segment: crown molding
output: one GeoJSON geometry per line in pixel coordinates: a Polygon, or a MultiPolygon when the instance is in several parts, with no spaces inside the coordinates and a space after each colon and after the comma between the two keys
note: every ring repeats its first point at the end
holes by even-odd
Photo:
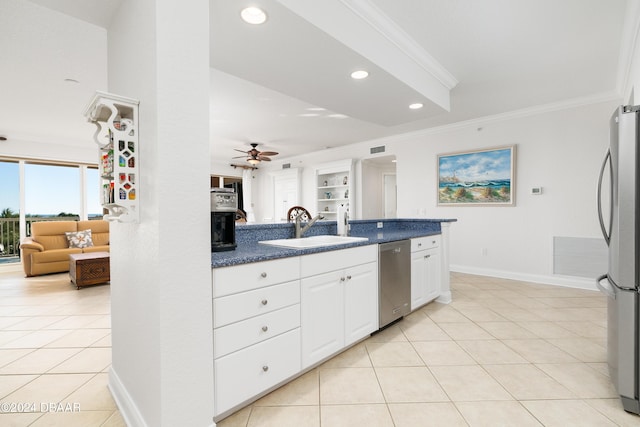
{"type": "Polygon", "coordinates": [[[458,84],[458,80],[394,21],[369,0],[340,0],[343,4],[375,30],[379,33],[420,66],[424,70],[432,75],[441,83],[450,90],[458,84]]]}

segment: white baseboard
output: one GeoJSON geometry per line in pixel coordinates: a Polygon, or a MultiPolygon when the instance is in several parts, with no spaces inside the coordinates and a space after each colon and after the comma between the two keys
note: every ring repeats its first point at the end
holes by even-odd
{"type": "Polygon", "coordinates": [[[119,378],[113,367],[111,367],[109,371],[109,379],[108,386],[121,414],[125,421],[127,426],[132,427],[147,427],[147,425],[133,400],[119,378]]]}
{"type": "Polygon", "coordinates": [[[493,269],[488,269],[468,266],[456,265],[450,265],[450,271],[455,272],[515,280],[536,283],[552,285],[589,290],[598,291],[596,284],[596,278],[591,279],[582,277],[555,275],[540,275],[493,269]]]}

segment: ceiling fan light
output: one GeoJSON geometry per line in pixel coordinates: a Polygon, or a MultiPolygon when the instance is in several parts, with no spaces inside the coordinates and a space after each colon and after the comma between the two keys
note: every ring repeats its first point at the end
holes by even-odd
{"type": "Polygon", "coordinates": [[[247,161],[248,162],[253,165],[256,165],[260,163],[260,160],[256,158],[248,158],[247,161]]]}
{"type": "Polygon", "coordinates": [[[247,7],[241,11],[241,17],[246,23],[257,25],[262,24],[267,21],[267,16],[265,12],[259,8],[255,7],[247,7]]]}

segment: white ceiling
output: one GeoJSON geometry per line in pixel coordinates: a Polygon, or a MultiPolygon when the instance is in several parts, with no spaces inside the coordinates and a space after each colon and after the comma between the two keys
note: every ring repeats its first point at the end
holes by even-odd
{"type": "MultiPolygon", "coordinates": [[[[215,158],[225,162],[237,154],[233,148],[249,148],[249,142],[261,142],[260,149],[280,152],[280,158],[311,151],[579,98],[614,96],[620,88],[619,63],[624,63],[625,0],[300,0],[211,0],[211,141],[215,158]],[[263,6],[270,19],[262,26],[251,26],[239,20],[239,10],[249,4],[263,6]],[[349,79],[349,73],[358,68],[366,68],[371,76],[362,82],[349,79]],[[426,104],[423,110],[408,110],[408,104],[417,101],[426,104]]],[[[34,134],[29,124],[45,113],[57,140],[80,141],[89,131],[80,114],[89,97],[78,89],[78,97],[59,81],[79,70],[78,75],[94,75],[106,80],[106,59],[93,59],[80,34],[71,52],[46,45],[49,34],[62,29],[49,28],[36,20],[9,27],[43,34],[29,45],[12,46],[5,36],[0,37],[0,53],[13,60],[9,84],[6,78],[0,103],[0,134],[11,132],[34,134]],[[46,73],[33,67],[33,62],[20,60],[25,56],[46,58],[46,73]],[[33,79],[45,80],[48,88],[44,99],[33,79]],[[62,60],[56,60],[56,54],[64,53],[62,60]]],[[[32,4],[52,9],[107,29],[112,15],[123,0],[31,0],[32,4]]],[[[82,81],[93,91],[98,83],[82,81]]],[[[8,24],[10,17],[1,18],[0,25],[8,24]]]]}

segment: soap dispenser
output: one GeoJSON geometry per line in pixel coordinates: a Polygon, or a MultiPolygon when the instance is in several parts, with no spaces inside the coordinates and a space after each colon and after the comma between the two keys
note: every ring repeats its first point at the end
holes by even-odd
{"type": "Polygon", "coordinates": [[[344,204],[340,204],[337,208],[337,235],[342,236],[348,236],[348,212],[347,208],[344,204]]]}

